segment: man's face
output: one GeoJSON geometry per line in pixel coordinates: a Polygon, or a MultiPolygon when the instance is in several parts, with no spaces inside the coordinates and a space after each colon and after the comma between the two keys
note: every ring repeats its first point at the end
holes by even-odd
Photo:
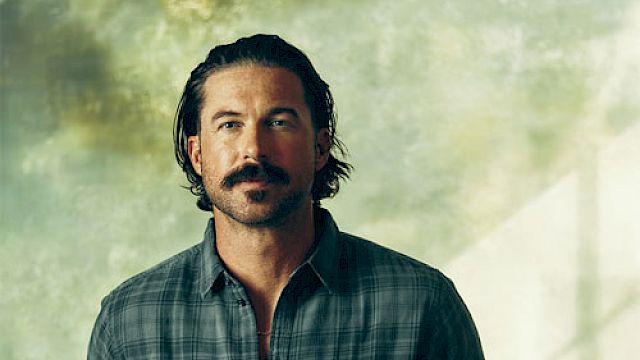
{"type": "Polygon", "coordinates": [[[283,68],[254,65],[237,65],[214,72],[205,82],[200,120],[201,128],[199,136],[191,136],[188,140],[190,157],[195,170],[201,177],[214,208],[214,217],[221,213],[240,223],[253,226],[268,226],[280,223],[311,199],[311,190],[315,172],[321,169],[326,163],[330,141],[327,129],[314,130],[301,81],[297,75],[283,68]]]}

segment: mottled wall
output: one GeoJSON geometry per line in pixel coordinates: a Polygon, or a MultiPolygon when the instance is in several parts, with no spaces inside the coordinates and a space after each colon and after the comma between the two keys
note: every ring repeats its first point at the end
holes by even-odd
{"type": "Polygon", "coordinates": [[[338,131],[349,149],[356,171],[337,198],[325,203],[335,214],[342,229],[365,236],[437,266],[445,266],[558,179],[587,163],[601,149],[638,122],[640,86],[640,6],[635,0],[534,1],[367,1],[147,0],[143,1],[83,0],[0,0],[1,67],[0,80],[1,137],[0,304],[0,355],[1,359],[82,358],[101,298],[120,281],[199,241],[207,216],[195,209],[195,199],[179,186],[187,183],[173,161],[171,130],[174,110],[188,73],[214,45],[257,32],[276,33],[305,50],[334,91],[339,115],[338,131]]]}

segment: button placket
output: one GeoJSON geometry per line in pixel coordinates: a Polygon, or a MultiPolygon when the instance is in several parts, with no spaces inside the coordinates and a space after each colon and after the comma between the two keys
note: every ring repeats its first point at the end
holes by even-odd
{"type": "Polygon", "coordinates": [[[275,310],[272,326],[272,331],[270,343],[269,359],[288,359],[290,351],[290,345],[295,313],[295,285],[291,281],[282,292],[275,310]]]}
{"type": "Polygon", "coordinates": [[[236,340],[240,340],[238,359],[250,359],[259,357],[259,343],[255,333],[256,316],[250,303],[245,289],[240,283],[236,284],[233,280],[229,280],[229,286],[232,291],[231,294],[234,300],[232,305],[234,314],[237,321],[236,332],[234,336],[236,340]]]}

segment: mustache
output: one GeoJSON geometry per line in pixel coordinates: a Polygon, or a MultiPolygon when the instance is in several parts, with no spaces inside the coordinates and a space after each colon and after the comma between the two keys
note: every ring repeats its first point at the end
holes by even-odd
{"type": "Polygon", "coordinates": [[[258,180],[273,184],[280,184],[284,185],[289,184],[290,178],[288,174],[283,169],[269,163],[263,161],[258,164],[251,164],[245,165],[233,170],[221,180],[221,186],[228,189],[232,187],[236,184],[243,181],[253,181],[258,180]]]}

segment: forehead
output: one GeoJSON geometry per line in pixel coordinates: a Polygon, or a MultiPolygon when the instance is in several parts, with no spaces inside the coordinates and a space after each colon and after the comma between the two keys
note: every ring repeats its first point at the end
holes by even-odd
{"type": "Polygon", "coordinates": [[[226,106],[235,101],[240,102],[261,100],[266,101],[285,102],[304,106],[304,90],[300,78],[292,72],[283,68],[252,64],[238,64],[216,70],[208,76],[203,86],[204,107],[218,105],[226,106]]]}

